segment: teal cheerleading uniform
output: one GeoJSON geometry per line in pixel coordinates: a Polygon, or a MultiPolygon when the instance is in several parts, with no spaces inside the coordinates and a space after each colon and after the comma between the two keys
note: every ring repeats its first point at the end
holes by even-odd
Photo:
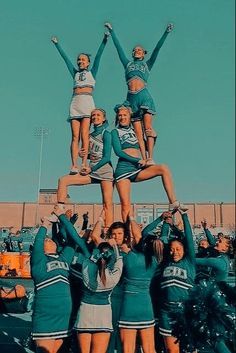
{"type": "Polygon", "coordinates": [[[107,128],[109,123],[106,122],[99,126],[94,126],[94,131],[90,134],[89,143],[89,157],[90,161],[89,165],[91,169],[89,176],[92,178],[92,182],[99,182],[103,180],[113,181],[113,170],[111,162],[111,152],[112,148],[111,139],[111,135],[107,128]]]}
{"type": "Polygon", "coordinates": [[[129,148],[139,149],[139,144],[135,133],[132,127],[128,126],[129,127],[122,127],[118,126],[115,130],[114,128],[111,133],[112,137],[112,143],[113,149],[115,153],[119,158],[114,174],[116,182],[124,179],[128,179],[133,182],[136,178],[137,174],[143,169],[138,164],[141,158],[132,157],[125,152],[124,149],[129,148]]]}
{"type": "MultiPolygon", "coordinates": [[[[73,87],[74,89],[79,88],[83,88],[87,87],[94,88],[96,82],[95,80],[99,65],[101,57],[108,39],[105,36],[98,50],[94,60],[94,63],[91,70],[84,69],[82,70],[77,70],[74,66],[61,47],[59,43],[54,43],[57,49],[64,61],[74,81],[73,87]]],[[[75,119],[90,118],[91,113],[95,106],[92,94],[88,93],[82,93],[78,94],[73,94],[70,106],[70,112],[69,116],[68,121],[75,119]]]]}
{"type": "Polygon", "coordinates": [[[124,290],[123,301],[120,314],[119,327],[129,329],[143,329],[154,326],[155,322],[151,299],[149,291],[151,280],[158,266],[156,259],[153,256],[151,266],[146,268],[145,255],[141,252],[132,249],[124,259],[123,280],[124,290]]]}
{"type": "MultiPolygon", "coordinates": [[[[31,257],[31,272],[35,287],[35,296],[32,320],[32,336],[33,340],[44,339],[54,339],[67,337],[71,332],[71,319],[72,303],[69,280],[69,267],[74,255],[74,245],[67,244],[60,253],[51,255],[44,254],[44,243],[47,233],[47,229],[41,226],[36,236],[31,257]]],[[[59,218],[64,225],[66,230],[73,228],[72,224],[68,221],[65,215],[61,215],[59,218]]],[[[85,250],[85,246],[82,239],[78,239],[77,242],[80,246],[82,250],[85,250]]]]}
{"type": "Polygon", "coordinates": [[[135,59],[131,62],[126,56],[113,29],[110,31],[113,41],[118,53],[120,60],[124,67],[125,71],[125,75],[127,86],[131,80],[139,78],[144,84],[144,88],[136,92],[130,91],[129,89],[127,96],[127,100],[130,104],[133,112],[133,121],[142,120],[144,114],[147,113],[154,115],[156,114],[156,110],[154,102],[152,97],[146,87],[150,72],[155,62],[158,55],[159,51],[164,43],[168,35],[166,30],[158,42],[152,53],[150,58],[146,61],[138,59],[135,59]]]}
{"type": "MultiPolygon", "coordinates": [[[[112,314],[110,297],[113,289],[119,281],[121,276],[123,265],[123,260],[118,251],[117,247],[114,247],[115,253],[115,260],[112,266],[108,264],[105,270],[106,280],[106,285],[103,284],[100,277],[97,264],[93,260],[93,256],[90,258],[85,260],[82,265],[82,273],[84,288],[82,299],[76,322],[74,327],[76,331],[93,333],[98,332],[113,332],[112,321],[112,314]]],[[[93,253],[94,254],[99,250],[95,249],[93,253]]]]}
{"type": "Polygon", "coordinates": [[[195,267],[195,254],[191,226],[190,226],[187,214],[182,215],[184,226],[185,241],[186,247],[184,256],[179,262],[169,261],[164,267],[162,271],[160,287],[161,287],[161,293],[162,301],[161,303],[159,331],[162,336],[172,336],[172,328],[173,322],[178,314],[183,312],[184,302],[188,299],[189,291],[194,285],[195,276],[196,272],[195,267]]]}

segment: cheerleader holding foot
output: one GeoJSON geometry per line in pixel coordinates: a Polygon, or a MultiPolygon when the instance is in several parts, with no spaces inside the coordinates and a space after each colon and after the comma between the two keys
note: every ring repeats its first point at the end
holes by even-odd
{"type": "Polygon", "coordinates": [[[141,156],[139,143],[134,130],[131,126],[131,115],[132,111],[129,107],[122,105],[117,105],[115,109],[116,111],[116,128],[112,130],[112,144],[115,153],[119,158],[114,175],[115,175],[116,185],[119,195],[121,203],[121,209],[123,221],[125,222],[131,209],[131,199],[130,201],[131,185],[132,182],[139,182],[151,179],[160,176],[169,201],[171,210],[179,208],[183,210],[188,210],[184,205],[179,203],[176,199],[171,173],[168,166],[162,164],[158,165],[147,165],[146,161],[141,156]]]}
{"type": "Polygon", "coordinates": [[[142,157],[142,159],[146,159],[146,148],[147,150],[147,164],[150,165],[156,164],[153,160],[153,149],[157,135],[152,126],[152,119],[156,112],[154,101],[146,87],[149,74],[155,62],[159,52],[168,35],[173,29],[173,25],[169,23],[164,33],[154,49],[149,59],[145,62],[145,56],[147,52],[143,47],[139,46],[134,47],[132,54],[133,60],[129,60],[126,56],[122,48],[110,23],[105,23],[105,27],[109,30],[121,62],[123,64],[125,71],[125,76],[128,88],[127,100],[131,106],[133,113],[134,113],[132,118],[133,124],[140,146],[142,157]],[[144,138],[146,141],[146,147],[145,145],[144,138]]]}
{"type": "MultiPolygon", "coordinates": [[[[72,164],[70,172],[71,175],[77,174],[79,171],[77,162],[79,150],[79,143],[81,138],[82,146],[86,152],[88,149],[88,139],[90,124],[90,114],[95,107],[93,97],[93,92],[95,85],[95,80],[101,57],[107,42],[108,36],[109,35],[105,34],[102,42],[96,54],[92,68],[89,71],[90,59],[90,55],[85,53],[78,54],[77,61],[78,68],[76,69],[61,47],[58,41],[57,37],[52,37],[51,41],[54,43],[59,53],[65,62],[68,69],[74,81],[73,92],[70,108],[70,114],[68,119],[71,125],[72,138],[71,143],[71,158],[72,164]]],[[[86,153],[82,159],[82,166],[86,166],[87,162],[87,155],[86,153]]]]}
{"type": "Polygon", "coordinates": [[[107,130],[108,124],[106,118],[106,112],[102,109],[94,109],[91,114],[91,122],[94,127],[94,131],[90,134],[89,141],[89,154],[90,162],[88,167],[84,167],[79,174],[73,175],[66,175],[60,178],[58,184],[57,198],[59,206],[63,209],[67,194],[67,190],[68,186],[85,185],[96,183],[100,184],[102,193],[103,205],[105,213],[105,227],[109,227],[113,219],[112,206],[113,184],[113,169],[110,161],[111,157],[111,133],[107,130]]]}

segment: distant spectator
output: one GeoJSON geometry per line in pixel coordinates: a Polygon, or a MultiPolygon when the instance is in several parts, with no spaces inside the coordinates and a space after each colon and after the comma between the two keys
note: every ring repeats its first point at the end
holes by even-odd
{"type": "Polygon", "coordinates": [[[87,212],[82,215],[83,219],[82,229],[80,230],[84,230],[88,228],[89,214],[88,210],[87,212]]]}

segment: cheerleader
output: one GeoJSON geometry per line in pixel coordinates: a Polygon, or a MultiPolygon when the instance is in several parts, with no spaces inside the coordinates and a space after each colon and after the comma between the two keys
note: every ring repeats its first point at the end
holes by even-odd
{"type": "MultiPolygon", "coordinates": [[[[74,243],[68,243],[59,254],[57,250],[57,244],[47,235],[47,231],[51,228],[51,223],[48,219],[44,218],[41,226],[36,236],[31,256],[31,274],[34,281],[35,289],[35,295],[32,320],[32,337],[36,342],[37,349],[40,351],[46,351],[49,353],[57,353],[63,342],[63,339],[71,334],[71,316],[72,304],[69,281],[69,267],[74,255],[74,243]]],[[[65,215],[61,214],[59,219],[64,225],[67,231],[71,229],[72,225],[65,215]]],[[[82,239],[75,239],[86,255],[88,255],[86,247],[82,239]]]]}
{"type": "MultiPolygon", "coordinates": [[[[66,175],[60,178],[58,184],[57,199],[62,208],[67,196],[67,187],[73,185],[85,185],[97,183],[100,184],[102,193],[103,205],[105,213],[105,226],[109,227],[113,219],[112,205],[113,185],[113,169],[111,163],[111,151],[112,147],[111,142],[111,133],[107,130],[108,126],[108,123],[106,119],[106,114],[103,109],[97,108],[92,111],[91,116],[91,122],[94,127],[94,131],[90,134],[89,141],[89,154],[90,162],[88,167],[83,167],[80,173],[75,175],[66,175]]],[[[81,153],[86,152],[83,148],[81,153]]]]}
{"type": "MultiPolygon", "coordinates": [[[[79,143],[81,137],[82,146],[87,153],[88,147],[88,139],[90,123],[90,117],[91,113],[95,108],[93,97],[93,92],[95,85],[95,80],[101,57],[107,42],[108,36],[109,35],[105,34],[102,42],[96,54],[92,68],[89,71],[90,59],[90,55],[86,53],[82,53],[78,55],[77,60],[78,69],[77,67],[76,69],[59,44],[57,37],[52,37],[51,41],[54,43],[56,48],[63,59],[74,81],[73,88],[73,94],[70,106],[70,114],[68,119],[71,125],[72,138],[71,143],[71,158],[72,164],[70,172],[71,175],[77,174],[79,171],[77,162],[79,150],[79,143]]],[[[82,159],[82,165],[86,167],[87,159],[87,154],[85,154],[82,159]]]]}
{"type": "Polygon", "coordinates": [[[145,56],[147,52],[143,47],[139,46],[134,47],[132,54],[133,60],[130,61],[126,56],[120,44],[110,23],[106,23],[105,26],[111,34],[113,41],[118,53],[120,60],[124,67],[126,81],[128,88],[127,100],[131,106],[133,113],[133,124],[140,146],[142,158],[146,160],[146,151],[144,141],[145,137],[148,155],[147,164],[150,165],[156,164],[153,160],[153,148],[157,135],[152,126],[152,118],[156,113],[154,102],[146,86],[150,71],[152,68],[157,58],[158,54],[168,35],[173,29],[173,25],[169,23],[164,33],[154,49],[149,59],[145,62],[145,56]]]}
{"type": "Polygon", "coordinates": [[[195,253],[192,233],[187,214],[180,210],[179,211],[182,215],[185,236],[184,240],[176,239],[172,239],[169,243],[169,260],[167,260],[162,271],[160,287],[161,285],[161,307],[159,321],[159,333],[163,336],[166,349],[168,353],[180,353],[179,342],[178,344],[177,339],[173,334],[173,323],[179,314],[183,312],[183,304],[188,299],[189,291],[194,286],[195,272],[195,253]]]}
{"type": "Polygon", "coordinates": [[[101,225],[103,221],[100,217],[91,235],[91,237],[97,246],[90,258],[85,260],[82,265],[82,275],[84,286],[84,290],[80,308],[75,325],[75,330],[76,330],[81,353],[97,352],[102,353],[106,353],[111,333],[113,331],[112,322],[112,313],[111,309],[110,296],[113,289],[119,281],[122,273],[123,261],[120,255],[115,241],[111,239],[109,242],[103,242],[100,236],[102,230],[101,225]]]}
{"type": "Polygon", "coordinates": [[[141,231],[139,226],[135,221],[133,217],[129,216],[130,223],[135,245],[132,248],[124,258],[123,278],[124,288],[123,302],[122,304],[119,322],[120,334],[124,353],[134,353],[136,348],[136,342],[137,336],[140,340],[141,346],[144,353],[155,353],[154,330],[155,322],[151,298],[149,293],[151,280],[160,263],[162,260],[161,253],[158,246],[162,243],[155,238],[149,236],[143,244],[141,240],[141,231]]]}
{"type": "Polygon", "coordinates": [[[176,199],[171,173],[169,169],[166,165],[147,165],[146,161],[141,158],[140,147],[135,133],[131,125],[131,114],[132,112],[129,106],[125,105],[118,105],[115,107],[116,115],[116,128],[112,130],[111,134],[112,136],[112,145],[115,153],[119,158],[114,174],[116,182],[116,186],[120,197],[122,217],[124,222],[125,222],[131,209],[131,202],[130,198],[131,188],[131,182],[139,182],[151,179],[160,176],[170,204],[170,209],[176,209],[179,207],[184,210],[186,210],[185,206],[179,203],[176,199]]]}

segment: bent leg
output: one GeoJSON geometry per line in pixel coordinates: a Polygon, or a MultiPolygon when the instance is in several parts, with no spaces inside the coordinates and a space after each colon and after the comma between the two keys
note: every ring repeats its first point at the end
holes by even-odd
{"type": "Polygon", "coordinates": [[[110,226],[113,222],[113,182],[111,181],[107,181],[103,180],[100,185],[101,187],[102,194],[103,206],[105,213],[105,226],[106,228],[110,226]]]}
{"type": "Polygon", "coordinates": [[[77,175],[66,175],[60,178],[59,178],[58,182],[57,197],[57,201],[61,203],[63,203],[66,201],[67,195],[67,190],[68,186],[77,185],[84,185],[91,184],[91,179],[89,175],[83,176],[79,174],[75,174],[77,175]]]}
{"type": "Polygon", "coordinates": [[[147,144],[147,146],[148,158],[153,159],[153,152],[154,146],[156,139],[156,134],[152,126],[152,115],[148,113],[147,112],[144,116],[143,122],[145,133],[147,144]]]}
{"type": "Polygon", "coordinates": [[[71,129],[72,135],[71,146],[70,148],[71,154],[72,168],[78,168],[78,163],[77,165],[78,160],[79,146],[80,126],[80,121],[76,119],[72,119],[74,120],[71,120],[71,129]]]}
{"type": "Polygon", "coordinates": [[[143,128],[142,121],[134,121],[133,124],[134,130],[137,137],[140,148],[141,153],[142,157],[142,159],[146,160],[146,148],[143,135],[143,128]]]}
{"type": "Polygon", "coordinates": [[[162,183],[167,195],[168,199],[170,203],[173,203],[176,199],[172,177],[171,173],[168,167],[168,166],[160,164],[161,165],[156,165],[150,166],[139,172],[134,182],[138,182],[148,180],[154,178],[160,175],[162,179],[162,183]]]}
{"type": "Polygon", "coordinates": [[[129,179],[124,179],[115,184],[118,192],[121,204],[121,213],[123,221],[124,222],[126,222],[128,214],[130,213],[131,209],[131,202],[130,198],[131,188],[131,183],[129,179]]]}
{"type": "Polygon", "coordinates": [[[134,353],[136,349],[136,342],[137,330],[135,329],[127,329],[121,328],[120,331],[121,340],[123,349],[123,353],[134,353]]]}

